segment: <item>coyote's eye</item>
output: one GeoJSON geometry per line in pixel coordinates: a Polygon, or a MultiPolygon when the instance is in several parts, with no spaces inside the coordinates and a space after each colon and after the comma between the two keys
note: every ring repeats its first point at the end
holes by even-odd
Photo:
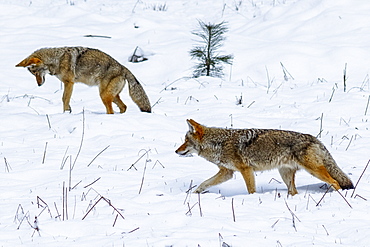
{"type": "Polygon", "coordinates": [[[27,68],[31,74],[36,75],[36,73],[40,71],[41,69],[33,65],[29,67],[27,67],[27,68]]]}
{"type": "Polygon", "coordinates": [[[33,66],[31,67],[26,68],[28,69],[30,73],[34,74],[35,72],[34,71],[34,67],[33,66]]]}
{"type": "Polygon", "coordinates": [[[188,146],[193,146],[194,144],[193,138],[189,137],[186,137],[185,142],[186,144],[187,142],[188,146]]]}

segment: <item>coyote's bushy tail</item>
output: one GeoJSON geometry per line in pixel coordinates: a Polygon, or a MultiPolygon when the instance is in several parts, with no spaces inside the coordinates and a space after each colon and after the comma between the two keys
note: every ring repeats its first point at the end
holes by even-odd
{"type": "Polygon", "coordinates": [[[127,71],[127,76],[126,78],[128,82],[129,90],[129,94],[133,101],[135,102],[142,112],[146,112],[150,113],[151,111],[151,107],[149,99],[142,86],[136,78],[131,72],[127,71]]]}
{"type": "Polygon", "coordinates": [[[328,150],[326,150],[326,148],[322,151],[326,154],[325,155],[323,159],[323,163],[331,177],[337,181],[342,189],[354,189],[354,187],[352,182],[348,176],[339,168],[335,161],[332,157],[328,150]]]}

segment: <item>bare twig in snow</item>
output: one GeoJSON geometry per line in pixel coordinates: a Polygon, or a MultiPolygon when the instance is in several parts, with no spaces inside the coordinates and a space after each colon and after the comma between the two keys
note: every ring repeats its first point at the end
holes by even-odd
{"type": "Polygon", "coordinates": [[[191,208],[189,203],[188,201],[187,205],[188,206],[188,210],[185,214],[185,215],[189,215],[192,216],[192,212],[191,211],[198,203],[197,201],[191,208]]]}
{"type": "Polygon", "coordinates": [[[4,156],[5,167],[5,171],[9,173],[11,171],[9,170],[13,170],[12,169],[8,162],[7,161],[7,160],[4,156]]]}
{"type": "Polygon", "coordinates": [[[277,182],[278,183],[280,184],[283,183],[274,178],[271,178],[269,182],[269,184],[273,181],[277,182]]]}
{"type": "MultiPolygon", "coordinates": [[[[160,93],[166,90],[168,90],[169,87],[173,84],[183,79],[187,80],[192,78],[190,77],[183,77],[179,78],[167,85],[160,91],[160,93]]],[[[177,88],[171,87],[171,90],[173,90],[177,88]]]]}
{"type": "Polygon", "coordinates": [[[45,145],[44,152],[42,162],[42,164],[44,164],[46,155],[46,152],[48,143],[47,141],[45,145]]]}
{"type": "MultiPolygon", "coordinates": [[[[135,164],[139,162],[144,156],[148,154],[149,151],[151,151],[151,149],[147,150],[147,151],[145,150],[145,153],[138,158],[127,170],[127,171],[131,169],[132,168],[134,168],[136,171],[137,169],[135,166],[135,164]]],[[[145,149],[143,149],[139,151],[139,152],[143,150],[145,149]]]]}
{"type": "Polygon", "coordinates": [[[289,76],[293,81],[294,79],[292,75],[291,75],[282,63],[281,61],[280,64],[281,64],[284,75],[284,80],[287,81],[289,80],[289,76]]]}
{"type": "Polygon", "coordinates": [[[242,105],[243,103],[243,101],[242,92],[239,98],[237,96],[236,99],[236,105],[242,105]]]}
{"type": "MultiPolygon", "coordinates": [[[[162,97],[159,98],[151,107],[153,110],[154,106],[156,106],[157,104],[161,103],[161,101],[160,100],[162,99],[162,97]]],[[[163,101],[162,102],[163,102],[163,101]]]]}
{"type": "Polygon", "coordinates": [[[49,129],[51,129],[51,126],[48,114],[46,114],[46,116],[48,123],[49,129]]]}
{"type": "Polygon", "coordinates": [[[53,218],[49,207],[47,203],[38,196],[37,197],[37,204],[38,208],[42,207],[44,209],[39,213],[38,217],[39,216],[47,209],[48,209],[48,212],[51,218],[53,218]]]}
{"type": "Polygon", "coordinates": [[[62,200],[62,218],[63,222],[65,219],[65,215],[66,209],[65,210],[66,204],[66,194],[65,183],[63,180],[62,200]]]}
{"type": "Polygon", "coordinates": [[[248,108],[250,108],[255,102],[256,101],[252,101],[247,107],[248,108]]]}
{"type": "Polygon", "coordinates": [[[19,204],[17,208],[16,213],[14,217],[14,223],[18,222],[16,221],[20,222],[20,219],[18,218],[22,217],[23,218],[25,214],[24,215],[24,211],[23,208],[21,204],[19,204]]]}
{"type": "Polygon", "coordinates": [[[95,203],[88,211],[84,216],[82,219],[83,221],[87,216],[96,206],[99,202],[103,200],[104,201],[111,207],[113,208],[113,209],[117,214],[117,215],[121,216],[122,219],[125,219],[123,215],[122,214],[119,209],[118,209],[114,206],[112,204],[110,200],[102,196],[95,202],[95,203]]]}
{"type": "MultiPolygon", "coordinates": [[[[330,189],[330,188],[334,187],[331,185],[327,187],[329,188],[327,189],[322,197],[316,205],[317,206],[319,205],[327,193],[330,189]]],[[[346,199],[339,191],[340,190],[336,190],[338,193],[344,200],[351,209],[352,207],[346,199]]]]}
{"type": "Polygon", "coordinates": [[[356,195],[354,198],[358,197],[366,201],[367,201],[367,199],[357,194],[356,195]]]}
{"type": "Polygon", "coordinates": [[[82,181],[81,179],[79,182],[74,185],[71,189],[72,190],[76,188],[82,181]]]}
{"type": "Polygon", "coordinates": [[[331,102],[335,92],[335,88],[333,86],[332,91],[332,93],[330,99],[329,100],[329,104],[331,102]]]}
{"type": "Polygon", "coordinates": [[[327,190],[325,192],[322,197],[316,205],[316,206],[320,206],[319,205],[325,196],[332,186],[330,186],[332,185],[328,186],[327,190]]]}
{"type": "Polygon", "coordinates": [[[324,225],[322,225],[324,229],[326,232],[327,236],[329,236],[329,234],[327,230],[324,225]]]}
{"type": "Polygon", "coordinates": [[[29,221],[30,215],[28,211],[27,213],[23,215],[22,219],[19,220],[18,218],[19,224],[17,228],[18,231],[20,229],[20,227],[26,218],[28,223],[29,221]]]}
{"type": "Polygon", "coordinates": [[[101,35],[86,35],[82,36],[85,37],[100,38],[108,38],[108,39],[112,37],[109,36],[101,35]]]}
{"type": "Polygon", "coordinates": [[[202,209],[201,206],[200,197],[200,193],[198,193],[198,202],[200,214],[201,217],[203,217],[202,209]]]}
{"type": "Polygon", "coordinates": [[[164,168],[165,168],[163,164],[158,160],[157,159],[152,168],[153,170],[154,168],[155,167],[157,163],[161,165],[163,169],[164,168]]]}
{"type": "Polygon", "coordinates": [[[348,78],[347,77],[347,63],[345,63],[345,67],[343,72],[343,76],[344,88],[344,92],[346,92],[346,85],[347,87],[346,83],[348,78]]]}
{"type": "Polygon", "coordinates": [[[56,203],[54,201],[55,210],[56,208],[57,216],[54,218],[59,218],[61,221],[61,217],[59,216],[61,216],[58,210],[56,203]]]}
{"type": "MultiPolygon", "coordinates": [[[[277,188],[275,188],[275,192],[274,201],[276,201],[276,199],[279,193],[277,192],[277,188]]],[[[280,199],[280,196],[279,197],[280,199]]]]}
{"type": "Polygon", "coordinates": [[[39,236],[41,236],[40,231],[38,224],[38,220],[36,215],[35,217],[35,221],[34,219],[33,225],[30,224],[33,229],[34,229],[34,231],[32,235],[33,238],[35,232],[38,232],[39,236]]]}
{"type": "Polygon", "coordinates": [[[140,229],[139,227],[138,227],[134,229],[129,231],[130,232],[122,232],[128,234],[129,234],[134,232],[140,229]]]}
{"type": "Polygon", "coordinates": [[[352,135],[348,145],[345,150],[346,151],[347,151],[353,139],[353,135],[352,135]]]}
{"type": "Polygon", "coordinates": [[[117,214],[114,220],[112,227],[114,227],[118,218],[119,215],[117,214]]]}
{"type": "Polygon", "coordinates": [[[306,207],[306,210],[308,210],[308,206],[309,204],[310,198],[313,200],[316,205],[318,204],[310,194],[309,194],[306,207]]]}
{"type": "Polygon", "coordinates": [[[186,197],[184,201],[184,205],[186,201],[191,194],[192,189],[196,187],[196,185],[192,185],[193,181],[192,179],[189,185],[189,188],[186,192],[186,197]]]}
{"type": "Polygon", "coordinates": [[[192,96],[189,96],[186,100],[184,104],[186,105],[189,99],[191,101],[192,100],[196,100],[194,101],[198,102],[200,101],[192,96]]]}
{"type": "Polygon", "coordinates": [[[69,176],[69,184],[68,188],[70,192],[71,190],[71,182],[72,178],[71,180],[72,172],[72,168],[73,170],[72,165],[71,159],[70,157],[70,161],[69,176]]]}
{"type": "Polygon", "coordinates": [[[366,117],[368,109],[370,100],[370,96],[369,94],[366,107],[365,112],[364,116],[365,115],[366,117]]]}
{"type": "Polygon", "coordinates": [[[101,179],[101,177],[98,178],[89,184],[83,187],[86,188],[90,186],[101,179]]]}
{"type": "Polygon", "coordinates": [[[84,108],[82,112],[83,117],[82,122],[82,133],[80,145],[74,161],[72,167],[72,171],[76,163],[77,159],[78,158],[81,151],[84,138],[85,128],[85,113],[84,108]]]}
{"type": "Polygon", "coordinates": [[[277,223],[278,223],[280,219],[277,219],[271,227],[272,228],[274,228],[277,223]]]}
{"type": "Polygon", "coordinates": [[[323,131],[322,126],[323,128],[323,114],[322,112],[320,119],[320,130],[318,136],[317,134],[317,138],[321,138],[321,135],[323,131]]]}
{"type": "Polygon", "coordinates": [[[267,93],[269,93],[269,89],[270,89],[272,83],[270,79],[268,70],[267,66],[265,66],[267,77],[268,83],[267,87],[268,85],[267,93]]]}
{"type": "Polygon", "coordinates": [[[141,193],[144,181],[144,178],[146,170],[148,160],[146,159],[143,171],[142,178],[138,194],[140,194],[141,193]]]}
{"type": "Polygon", "coordinates": [[[66,150],[62,159],[61,166],[60,165],[60,170],[62,170],[63,169],[65,164],[67,160],[66,155],[69,148],[69,145],[66,149],[66,150]]]}
{"type": "Polygon", "coordinates": [[[65,188],[65,212],[66,220],[68,220],[68,188],[65,188]]]}
{"type": "Polygon", "coordinates": [[[296,232],[297,232],[295,221],[296,218],[300,223],[301,221],[299,219],[293,212],[289,207],[285,199],[286,208],[287,207],[292,216],[292,220],[293,226],[296,232]]]}
{"type": "Polygon", "coordinates": [[[341,194],[339,190],[336,191],[339,193],[339,194],[344,200],[351,209],[352,207],[345,197],[341,194]]]}
{"type": "Polygon", "coordinates": [[[235,214],[234,205],[234,199],[233,197],[231,201],[232,209],[233,221],[236,222],[235,214]]]}
{"type": "Polygon", "coordinates": [[[110,147],[110,145],[109,145],[106,147],[95,156],[92,160],[87,166],[88,167],[94,162],[97,157],[110,147]]]}
{"type": "Polygon", "coordinates": [[[355,192],[355,190],[356,190],[359,183],[367,168],[370,162],[370,159],[369,159],[365,167],[358,180],[359,181],[357,181],[352,194],[351,197],[352,198],[355,192]]]}

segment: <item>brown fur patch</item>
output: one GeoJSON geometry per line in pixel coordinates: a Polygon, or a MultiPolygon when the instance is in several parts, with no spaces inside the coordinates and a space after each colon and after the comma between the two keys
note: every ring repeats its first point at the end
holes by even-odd
{"type": "Polygon", "coordinates": [[[26,67],[33,64],[38,65],[42,63],[42,61],[40,59],[33,57],[29,59],[25,59],[16,65],[16,67],[26,67]]]}
{"type": "Polygon", "coordinates": [[[38,85],[40,86],[44,83],[44,79],[41,75],[40,77],[40,73],[35,73],[36,80],[38,85]]]}

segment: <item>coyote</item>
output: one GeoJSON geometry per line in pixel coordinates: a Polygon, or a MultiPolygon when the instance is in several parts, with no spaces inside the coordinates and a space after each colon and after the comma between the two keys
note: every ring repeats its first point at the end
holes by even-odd
{"type": "Polygon", "coordinates": [[[120,108],[120,113],[124,113],[127,108],[118,95],[122,90],[127,79],[129,89],[129,93],[133,101],[137,104],[141,111],[146,112],[151,112],[151,108],[149,100],[143,88],[136,78],[129,70],[107,54],[99,50],[85,47],[58,47],[56,48],[43,48],[36,51],[15,66],[18,67],[26,67],[36,78],[37,83],[40,87],[45,81],[45,74],[55,75],[64,84],[63,103],[63,110],[71,112],[70,101],[74,83],[81,82],[90,86],[99,86],[99,93],[104,105],[105,105],[107,114],[113,114],[112,101],[120,108]]]}
{"type": "Polygon", "coordinates": [[[342,189],[353,189],[354,187],[351,181],[343,171],[342,172],[324,145],[316,138],[311,135],[291,131],[268,129],[228,129],[209,127],[204,126],[192,120],[186,120],[190,128],[185,137],[185,143],[180,146],[175,152],[178,154],[183,155],[194,153],[217,165],[219,169],[218,173],[198,186],[194,193],[200,193],[204,191],[208,188],[226,181],[230,179],[235,171],[239,171],[242,175],[245,181],[249,193],[256,193],[254,171],[270,170],[277,167],[282,178],[288,189],[289,195],[294,195],[298,193],[295,184],[295,174],[298,169],[303,168],[311,174],[332,186],[337,190],[342,189]]]}

